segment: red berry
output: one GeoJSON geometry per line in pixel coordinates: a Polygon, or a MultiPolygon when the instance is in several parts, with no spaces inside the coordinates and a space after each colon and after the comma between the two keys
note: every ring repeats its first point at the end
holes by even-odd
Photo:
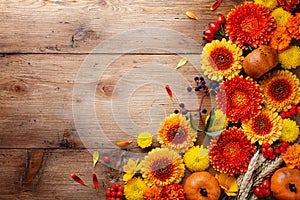
{"type": "Polygon", "coordinates": [[[204,31],[204,35],[213,37],[214,35],[214,34],[210,29],[206,29],[208,30],[204,31]]]}
{"type": "Polygon", "coordinates": [[[285,149],[282,145],[280,148],[281,153],[285,152],[286,151],[286,147],[285,149]]]}
{"type": "Polygon", "coordinates": [[[280,114],[281,118],[285,118],[286,116],[285,112],[281,112],[280,114]]]}
{"type": "Polygon", "coordinates": [[[275,160],[276,156],[275,158],[275,155],[273,155],[268,158],[272,161],[275,160]]]}
{"type": "Polygon", "coordinates": [[[117,197],[117,193],[114,191],[115,192],[111,192],[111,196],[113,197],[117,197]]]}
{"type": "Polygon", "coordinates": [[[290,109],[295,109],[295,111],[297,106],[296,105],[292,105],[292,108],[290,109]]]}
{"type": "Polygon", "coordinates": [[[118,191],[116,195],[118,197],[122,197],[123,195],[123,193],[119,191],[118,191]]]}
{"type": "Polygon", "coordinates": [[[265,143],[265,145],[264,143],[262,147],[267,149],[268,147],[269,149],[270,145],[269,143],[265,143]]]}
{"type": "Polygon", "coordinates": [[[267,149],[263,147],[261,151],[263,154],[267,153],[267,149]]]}
{"type": "Polygon", "coordinates": [[[214,36],[207,35],[206,34],[203,38],[208,41],[210,41],[214,40],[214,36]]]}
{"type": "Polygon", "coordinates": [[[262,192],[263,188],[262,190],[262,187],[258,186],[256,186],[254,190],[254,193],[258,198],[262,198],[264,196],[262,192]]]}
{"type": "Polygon", "coordinates": [[[262,181],[261,186],[266,189],[270,188],[270,181],[266,179],[262,181]]]}
{"type": "Polygon", "coordinates": [[[114,192],[114,190],[115,192],[114,187],[111,187],[109,188],[110,192],[114,192]]]}
{"type": "Polygon", "coordinates": [[[121,200],[121,198],[118,198],[118,197],[113,200],[121,200]]]}
{"type": "Polygon", "coordinates": [[[263,155],[264,158],[268,158],[269,157],[268,154],[263,154],[263,155]]]}
{"type": "Polygon", "coordinates": [[[285,117],[289,118],[291,115],[292,114],[288,111],[286,112],[285,113],[285,117]]]}
{"type": "Polygon", "coordinates": [[[289,145],[289,143],[285,141],[283,141],[281,145],[282,146],[285,148],[287,148],[289,145]]]}
{"type": "Polygon", "coordinates": [[[263,189],[262,188],[262,192],[263,196],[270,196],[271,192],[270,189],[265,189],[267,188],[263,189]]]}
{"type": "Polygon", "coordinates": [[[121,185],[118,189],[118,191],[123,192],[124,190],[124,189],[121,185]]]}
{"type": "Polygon", "coordinates": [[[289,113],[292,115],[296,114],[296,109],[291,109],[290,108],[289,113]]]}
{"type": "Polygon", "coordinates": [[[214,33],[220,30],[220,28],[219,24],[215,22],[211,22],[209,25],[209,29],[212,30],[210,31],[214,33]]]}
{"type": "Polygon", "coordinates": [[[300,106],[299,104],[296,108],[297,114],[299,114],[300,116],[300,106]]]}
{"type": "Polygon", "coordinates": [[[110,157],[109,156],[105,156],[104,155],[103,160],[105,163],[109,163],[110,161],[110,157]]]}
{"type": "Polygon", "coordinates": [[[275,148],[277,149],[274,149],[274,153],[277,155],[279,155],[281,152],[279,148],[275,148]]]}
{"type": "Polygon", "coordinates": [[[223,24],[225,24],[226,20],[227,19],[223,16],[225,15],[219,14],[218,14],[216,22],[220,25],[223,24]]]}
{"type": "Polygon", "coordinates": [[[112,191],[108,190],[106,192],[106,197],[110,197],[111,196],[111,192],[112,191]]]}
{"type": "Polygon", "coordinates": [[[274,151],[272,147],[269,147],[267,150],[267,154],[270,156],[274,155],[274,151]]]}

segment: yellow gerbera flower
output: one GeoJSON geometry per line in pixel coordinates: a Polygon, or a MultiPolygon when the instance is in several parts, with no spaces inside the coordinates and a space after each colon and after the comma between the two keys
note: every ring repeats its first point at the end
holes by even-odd
{"type": "Polygon", "coordinates": [[[212,42],[205,45],[201,54],[201,62],[202,66],[201,67],[204,73],[209,79],[219,81],[223,80],[223,77],[230,79],[235,76],[238,75],[242,68],[242,62],[244,58],[242,55],[242,49],[235,44],[233,44],[231,40],[226,41],[224,37],[221,41],[217,40],[213,40],[212,42]]]}
{"type": "Polygon", "coordinates": [[[278,27],[279,26],[285,27],[287,25],[288,21],[289,18],[293,16],[292,15],[291,13],[286,11],[281,7],[279,7],[272,11],[271,15],[273,16],[278,27]]]}
{"type": "Polygon", "coordinates": [[[141,177],[135,177],[126,183],[124,187],[124,194],[127,200],[144,200],[143,195],[144,192],[147,187],[145,182],[144,181],[141,177]]]}
{"type": "Polygon", "coordinates": [[[170,149],[177,151],[178,153],[182,153],[186,151],[187,149],[191,147],[196,140],[197,136],[197,132],[192,129],[190,123],[190,121],[188,120],[180,114],[176,114],[174,113],[167,117],[166,117],[164,122],[162,123],[160,128],[158,132],[157,139],[159,143],[160,143],[162,147],[167,147],[170,149]]]}
{"type": "Polygon", "coordinates": [[[151,151],[148,154],[142,162],[142,166],[141,170],[142,176],[150,187],[152,185],[163,186],[168,185],[174,183],[179,183],[184,175],[184,171],[185,169],[182,158],[176,151],[165,148],[156,148],[151,151]]]}
{"type": "Polygon", "coordinates": [[[282,68],[287,69],[296,69],[299,65],[300,67],[300,47],[296,46],[291,46],[286,50],[278,54],[279,60],[279,61],[281,64],[282,68]]]}
{"type": "Polygon", "coordinates": [[[299,127],[297,125],[296,121],[292,120],[288,118],[282,120],[282,133],[280,137],[281,142],[282,141],[291,142],[295,142],[297,139],[299,135],[299,127]]]}
{"type": "Polygon", "coordinates": [[[299,89],[300,82],[296,75],[291,72],[287,70],[277,70],[267,74],[260,83],[263,95],[263,100],[266,108],[279,112],[283,111],[285,112],[290,109],[292,104],[297,105],[300,101],[300,87],[299,89]]]}
{"type": "Polygon", "coordinates": [[[187,151],[184,155],[183,157],[185,165],[190,171],[202,171],[208,168],[209,166],[209,158],[208,153],[209,153],[208,149],[207,149],[202,146],[196,145],[198,146],[194,146],[187,151]]]}
{"type": "Polygon", "coordinates": [[[251,140],[251,143],[255,143],[257,140],[260,145],[267,143],[271,144],[275,141],[278,140],[281,134],[281,128],[282,130],[281,124],[282,120],[279,114],[277,113],[267,109],[262,109],[260,113],[256,116],[252,118],[248,121],[242,124],[242,127],[248,139],[251,140]]]}
{"type": "Polygon", "coordinates": [[[123,170],[125,173],[123,177],[123,181],[127,182],[128,181],[134,176],[137,171],[141,169],[142,164],[137,162],[139,162],[138,158],[136,162],[133,161],[135,160],[129,159],[126,165],[124,167],[123,165],[123,170]]]}
{"type": "Polygon", "coordinates": [[[227,195],[228,196],[236,196],[238,191],[238,185],[235,177],[227,174],[221,173],[223,174],[216,174],[215,176],[216,178],[219,182],[220,186],[224,191],[227,195]]]}
{"type": "Polygon", "coordinates": [[[138,147],[139,145],[141,148],[145,148],[150,146],[152,145],[152,141],[153,135],[151,133],[147,132],[143,132],[139,134],[137,140],[138,147]]]}
{"type": "Polygon", "coordinates": [[[276,8],[277,4],[277,0],[254,0],[255,5],[256,4],[259,4],[264,6],[269,10],[274,10],[272,9],[276,8]]]}

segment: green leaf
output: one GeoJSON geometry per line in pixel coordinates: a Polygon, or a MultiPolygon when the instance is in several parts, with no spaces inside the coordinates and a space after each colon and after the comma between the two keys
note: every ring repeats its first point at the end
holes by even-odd
{"type": "Polygon", "coordinates": [[[99,157],[99,152],[98,151],[94,151],[93,156],[93,163],[94,167],[95,167],[98,161],[99,157]]]}
{"type": "Polygon", "coordinates": [[[181,59],[178,63],[176,69],[178,69],[185,65],[188,61],[188,58],[185,57],[181,59]]]}
{"type": "Polygon", "coordinates": [[[190,112],[190,122],[191,126],[194,130],[198,132],[202,132],[202,130],[197,127],[199,126],[196,126],[192,117],[192,115],[190,112]]]}
{"type": "Polygon", "coordinates": [[[215,113],[214,109],[212,109],[209,115],[209,117],[206,124],[205,131],[208,131],[212,126],[215,119],[215,113]]]}
{"type": "Polygon", "coordinates": [[[220,130],[213,132],[206,132],[207,135],[212,136],[217,136],[221,134],[224,130],[223,128],[222,130],[220,130]]]}

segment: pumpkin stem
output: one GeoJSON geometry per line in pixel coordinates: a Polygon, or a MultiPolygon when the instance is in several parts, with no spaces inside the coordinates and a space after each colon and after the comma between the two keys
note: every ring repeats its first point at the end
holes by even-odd
{"type": "Polygon", "coordinates": [[[208,197],[208,194],[206,189],[204,188],[200,188],[200,194],[205,197],[208,197]]]}
{"type": "Polygon", "coordinates": [[[296,194],[297,189],[295,185],[296,184],[293,184],[289,183],[289,188],[291,192],[295,192],[296,194]]]}

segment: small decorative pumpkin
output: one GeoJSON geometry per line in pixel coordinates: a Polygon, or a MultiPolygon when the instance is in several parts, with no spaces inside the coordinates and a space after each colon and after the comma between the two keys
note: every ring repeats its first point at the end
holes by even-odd
{"type": "Polygon", "coordinates": [[[254,50],[246,56],[243,62],[243,66],[245,73],[251,77],[256,79],[260,77],[267,72],[273,68],[278,64],[278,55],[276,51],[272,48],[268,46],[264,45],[261,45],[260,47],[254,50]]]}
{"type": "Polygon", "coordinates": [[[219,197],[221,193],[221,191],[218,180],[208,172],[204,171],[200,171],[202,172],[195,172],[188,176],[185,182],[184,186],[184,190],[186,197],[187,200],[218,200],[219,197]]]}
{"type": "Polygon", "coordinates": [[[300,170],[296,169],[292,169],[285,167],[279,169],[272,175],[271,180],[271,190],[273,194],[274,197],[279,200],[299,200],[300,198],[300,170]]]}

